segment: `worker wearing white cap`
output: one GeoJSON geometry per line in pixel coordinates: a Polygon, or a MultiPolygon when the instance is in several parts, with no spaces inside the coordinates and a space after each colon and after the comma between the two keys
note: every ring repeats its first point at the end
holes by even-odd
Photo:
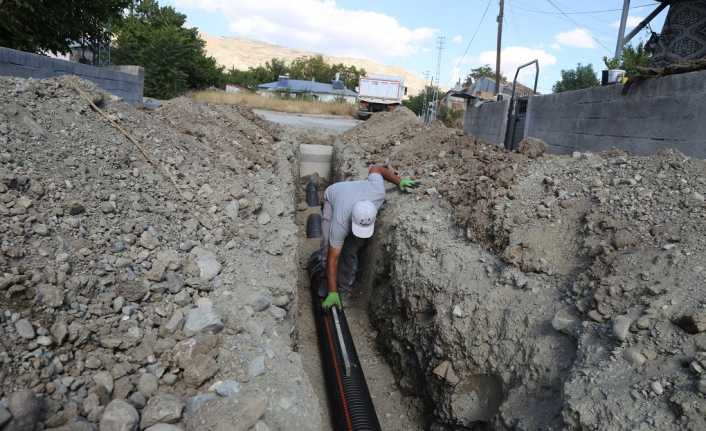
{"type": "Polygon", "coordinates": [[[417,187],[418,183],[412,179],[399,177],[391,169],[381,166],[371,166],[367,180],[335,183],[327,188],[324,194],[324,202],[322,226],[322,248],[323,256],[326,262],[326,272],[328,293],[323,303],[323,308],[328,309],[334,306],[341,307],[341,300],[338,292],[339,282],[339,259],[348,234],[352,232],[354,237],[364,239],[369,238],[373,235],[375,222],[378,211],[385,199],[385,191],[384,180],[394,183],[404,192],[417,187]]]}

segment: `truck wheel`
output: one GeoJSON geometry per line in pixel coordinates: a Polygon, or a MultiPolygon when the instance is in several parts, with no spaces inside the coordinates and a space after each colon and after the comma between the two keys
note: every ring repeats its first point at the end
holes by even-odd
{"type": "Polygon", "coordinates": [[[357,118],[364,121],[370,118],[371,114],[372,116],[371,112],[367,111],[360,111],[360,109],[357,113],[357,118]]]}

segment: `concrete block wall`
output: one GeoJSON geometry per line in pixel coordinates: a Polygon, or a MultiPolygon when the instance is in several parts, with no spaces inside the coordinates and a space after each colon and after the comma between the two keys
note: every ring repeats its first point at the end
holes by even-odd
{"type": "Polygon", "coordinates": [[[467,108],[464,119],[464,130],[466,134],[470,135],[483,140],[488,143],[503,146],[507,127],[507,116],[509,105],[509,100],[505,100],[494,102],[486,102],[476,106],[472,98],[467,108]]]}
{"type": "Polygon", "coordinates": [[[141,103],[143,98],[144,84],[144,69],[137,66],[123,66],[97,67],[76,63],[11,49],[0,47],[0,76],[9,76],[25,78],[41,79],[64,75],[76,75],[84,79],[91,81],[108,92],[122,98],[129,103],[141,103]]]}
{"type": "Polygon", "coordinates": [[[569,92],[530,97],[524,135],[542,139],[549,144],[553,153],[570,153],[574,151],[589,151],[594,152],[617,148],[626,150],[633,154],[652,154],[662,149],[675,148],[689,156],[706,159],[706,70],[646,80],[631,87],[626,95],[621,94],[622,86],[609,86],[569,92]]]}

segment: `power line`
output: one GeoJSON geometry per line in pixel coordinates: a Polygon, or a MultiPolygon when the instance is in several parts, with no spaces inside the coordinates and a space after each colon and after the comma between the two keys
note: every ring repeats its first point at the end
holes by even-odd
{"type": "MultiPolygon", "coordinates": [[[[623,9],[608,9],[588,11],[580,11],[558,12],[547,11],[530,9],[514,4],[513,6],[518,9],[527,12],[540,14],[553,15],[587,15],[604,13],[621,12],[623,9]]],[[[659,5],[659,3],[648,3],[650,4],[645,4],[633,6],[629,9],[635,9],[642,8],[651,7],[659,5]]]]}
{"type": "Polygon", "coordinates": [[[455,67],[459,67],[459,66],[465,58],[470,49],[471,45],[475,39],[489,10],[492,0],[488,0],[486,7],[483,13],[475,31],[472,36],[467,45],[463,55],[457,62],[455,67]]]}
{"type": "MultiPolygon", "coordinates": [[[[580,24],[575,20],[564,12],[560,7],[556,5],[553,0],[546,0],[549,4],[555,8],[562,15],[571,22],[578,27],[585,27],[580,24]]],[[[611,52],[610,48],[609,48],[598,39],[592,35],[590,34],[588,35],[597,43],[609,52],[611,52]]]]}

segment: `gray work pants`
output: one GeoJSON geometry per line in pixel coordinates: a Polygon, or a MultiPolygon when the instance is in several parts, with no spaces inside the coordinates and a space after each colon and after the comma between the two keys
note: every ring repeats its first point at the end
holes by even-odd
{"type": "MultiPolygon", "coordinates": [[[[348,235],[344,243],[338,263],[338,273],[337,282],[339,291],[343,293],[349,291],[353,286],[357,276],[359,265],[358,253],[365,244],[365,239],[358,238],[353,235],[348,235]]],[[[328,249],[330,245],[329,241],[330,229],[333,213],[333,209],[328,200],[324,199],[322,222],[322,237],[321,252],[325,268],[328,249]]]]}

